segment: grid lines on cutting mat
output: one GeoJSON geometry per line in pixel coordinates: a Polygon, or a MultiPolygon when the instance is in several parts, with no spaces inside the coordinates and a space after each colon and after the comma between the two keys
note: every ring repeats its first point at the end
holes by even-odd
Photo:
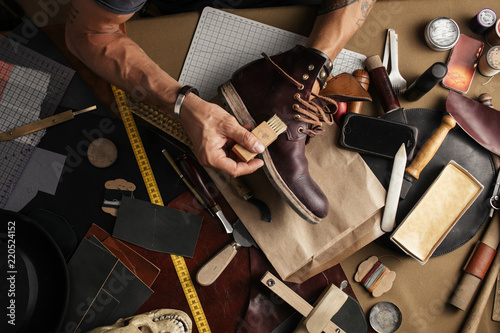
{"type": "MultiPolygon", "coordinates": [[[[0,94],[0,132],[5,132],[52,115],[58,106],[75,72],[71,69],[24,46],[6,37],[0,37],[0,94]]],[[[36,146],[46,132],[42,130],[13,140],[0,142],[0,208],[5,207],[11,193],[15,187],[36,146]]]]}
{"type": "MultiPolygon", "coordinates": [[[[233,72],[242,66],[254,60],[261,58],[263,52],[270,55],[286,51],[298,44],[303,45],[307,42],[307,37],[290,32],[251,20],[217,9],[206,7],[202,12],[179,79],[182,84],[197,87],[202,98],[210,99],[216,96],[218,86],[230,79],[233,72]]],[[[334,61],[334,75],[344,72],[352,73],[356,69],[363,68],[363,62],[367,58],[363,55],[344,49],[334,61]]]]}

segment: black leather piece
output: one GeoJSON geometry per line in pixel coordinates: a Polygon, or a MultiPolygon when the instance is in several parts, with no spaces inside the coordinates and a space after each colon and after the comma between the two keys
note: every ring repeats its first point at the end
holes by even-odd
{"type": "Polygon", "coordinates": [[[112,235],[114,237],[150,250],[178,255],[192,258],[194,253],[203,218],[197,215],[183,212],[178,210],[160,206],[141,200],[123,197],[118,211],[116,223],[112,235]]]}
{"type": "Polygon", "coordinates": [[[136,312],[154,292],[148,287],[129,270],[110,252],[94,237],[89,240],[83,239],[71,259],[68,265],[71,287],[69,304],[63,327],[68,331],[73,332],[77,327],[82,333],[99,326],[114,324],[120,318],[125,318],[136,312]]]}
{"type": "MultiPolygon", "coordinates": [[[[489,210],[488,201],[493,188],[495,170],[492,158],[489,152],[467,135],[460,127],[456,125],[448,134],[437,153],[421,173],[419,179],[414,181],[405,199],[400,201],[396,218],[396,222],[398,226],[440,173],[443,167],[451,160],[455,161],[473,175],[484,186],[484,190],[472,205],[460,219],[434,253],[433,256],[443,255],[460,247],[472,238],[488,219],[489,210]]],[[[419,133],[417,143],[416,153],[439,125],[444,114],[442,111],[418,108],[406,110],[408,124],[416,127],[419,133]]],[[[362,154],[363,159],[368,164],[384,187],[388,188],[392,165],[392,160],[362,154]]],[[[383,245],[396,251],[401,251],[389,239],[390,234],[386,234],[377,241],[383,245]]],[[[382,118],[390,120],[400,118],[402,110],[386,114],[382,118]]]]}

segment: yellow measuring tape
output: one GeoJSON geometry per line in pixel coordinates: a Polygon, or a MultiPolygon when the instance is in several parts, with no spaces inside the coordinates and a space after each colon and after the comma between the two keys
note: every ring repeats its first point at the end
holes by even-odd
{"type": "MultiPolygon", "coordinates": [[[[146,186],[148,194],[152,203],[162,206],[164,205],[153,173],[133,116],[128,105],[126,94],[112,84],[113,93],[130,142],[144,182],[146,186]]],[[[211,332],[203,309],[183,256],[171,255],[172,261],[196,325],[200,333],[211,332]]]]}

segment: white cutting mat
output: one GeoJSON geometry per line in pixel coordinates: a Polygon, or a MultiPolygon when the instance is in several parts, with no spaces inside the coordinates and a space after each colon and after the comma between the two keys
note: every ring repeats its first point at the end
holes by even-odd
{"type": "MultiPolygon", "coordinates": [[[[303,36],[251,20],[223,11],[206,6],[201,15],[179,78],[180,84],[193,86],[198,89],[202,98],[210,99],[217,95],[217,87],[230,79],[233,72],[242,66],[254,60],[261,58],[263,52],[272,55],[289,50],[298,44],[305,45],[307,38],[303,36]]],[[[351,73],[355,70],[363,68],[366,56],[344,49],[334,61],[333,76],[344,72],[351,73]]]]}

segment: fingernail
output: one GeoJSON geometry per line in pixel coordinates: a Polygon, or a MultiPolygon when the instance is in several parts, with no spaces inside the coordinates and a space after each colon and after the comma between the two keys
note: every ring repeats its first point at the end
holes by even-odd
{"type": "Polygon", "coordinates": [[[259,154],[263,152],[264,152],[265,148],[265,146],[259,141],[257,141],[253,147],[253,149],[255,153],[259,153],[259,154]]]}

